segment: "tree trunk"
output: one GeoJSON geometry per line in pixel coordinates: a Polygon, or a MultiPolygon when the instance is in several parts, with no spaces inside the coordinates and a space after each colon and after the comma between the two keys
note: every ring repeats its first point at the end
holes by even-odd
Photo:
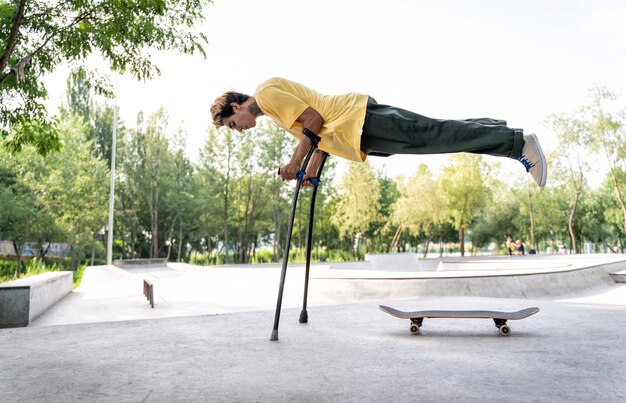
{"type": "Polygon", "coordinates": [[[617,177],[614,166],[611,162],[608,151],[604,147],[605,154],[609,163],[612,178],[614,186],[617,196],[619,204],[621,208],[624,219],[623,228],[624,232],[626,232],[626,207],[617,179],[617,177]]]}
{"type": "Polygon", "coordinates": [[[389,247],[389,253],[392,253],[398,246],[398,244],[400,240],[403,229],[402,225],[399,225],[395,233],[391,243],[389,247]]]}
{"type": "Polygon", "coordinates": [[[428,250],[429,252],[429,247],[431,240],[432,239],[428,239],[427,238],[426,243],[424,250],[422,258],[423,257],[425,259],[427,258],[428,250]]]}
{"type": "Polygon", "coordinates": [[[49,251],[49,250],[51,246],[51,242],[49,240],[45,242],[47,242],[47,245],[44,250],[43,245],[42,243],[40,250],[39,248],[39,259],[43,262],[44,259],[49,251]]]}
{"type": "Polygon", "coordinates": [[[95,232],[93,232],[92,237],[92,241],[93,239],[91,250],[90,265],[93,266],[94,266],[95,260],[95,247],[97,240],[97,233],[95,232]]]}
{"type": "Polygon", "coordinates": [[[159,253],[158,238],[158,190],[153,190],[151,196],[151,203],[150,207],[151,213],[151,229],[152,235],[151,242],[152,240],[151,249],[151,258],[158,258],[159,253]]]}
{"type": "Polygon", "coordinates": [[[461,213],[461,216],[458,231],[459,235],[460,247],[460,251],[462,258],[465,254],[464,239],[464,217],[467,205],[468,199],[467,201],[468,196],[466,194],[463,206],[461,213]]]}
{"type": "Polygon", "coordinates": [[[464,228],[463,221],[461,221],[458,232],[459,236],[460,246],[460,251],[462,258],[465,254],[464,241],[464,228]]]}
{"type": "MultiPolygon", "coordinates": [[[[228,242],[228,193],[227,184],[225,189],[224,198],[223,224],[224,224],[223,230],[224,232],[224,264],[228,264],[229,262],[228,249],[229,251],[228,242]]],[[[228,178],[227,181],[228,184],[228,178]]]]}
{"type": "Polygon", "coordinates": [[[580,190],[578,190],[575,195],[573,205],[568,218],[568,228],[571,241],[571,246],[574,253],[579,253],[578,249],[577,244],[576,236],[574,230],[574,220],[580,195],[580,190]]]}
{"type": "Polygon", "coordinates": [[[273,251],[273,261],[278,262],[280,258],[280,232],[281,234],[280,227],[280,215],[278,211],[275,211],[274,216],[274,228],[273,251]]]}
{"type": "Polygon", "coordinates": [[[532,194],[529,187],[527,187],[528,191],[529,201],[529,205],[530,227],[530,233],[532,249],[538,250],[537,249],[537,247],[535,239],[535,227],[534,210],[533,199],[532,194]]]}
{"type": "Polygon", "coordinates": [[[18,258],[17,265],[18,263],[17,270],[17,275],[18,277],[21,275],[22,269],[22,265],[23,267],[22,261],[23,245],[20,247],[14,240],[13,242],[13,246],[16,254],[18,258]]]}
{"type": "Polygon", "coordinates": [[[135,222],[133,222],[131,226],[131,240],[130,238],[131,259],[135,259],[135,244],[137,235],[135,222]]]}
{"type": "Polygon", "coordinates": [[[182,249],[183,243],[182,239],[183,233],[183,225],[182,220],[183,219],[179,220],[179,243],[177,260],[178,262],[182,262],[184,260],[181,258],[182,254],[182,249]]]}
{"type": "MultiPolygon", "coordinates": [[[[20,28],[24,17],[25,10],[26,0],[21,0],[18,5],[15,16],[11,22],[11,28],[5,49],[0,60],[0,74],[4,72],[16,44],[19,33],[20,28]]],[[[4,77],[2,77],[3,82],[4,77]]]]}

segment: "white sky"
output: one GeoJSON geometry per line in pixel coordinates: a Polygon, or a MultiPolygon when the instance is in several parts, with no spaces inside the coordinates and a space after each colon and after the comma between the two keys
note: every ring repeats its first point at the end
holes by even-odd
{"type": "MultiPolygon", "coordinates": [[[[194,161],[205,139],[210,120],[208,106],[222,91],[231,89],[252,94],[259,83],[272,76],[280,76],[300,82],[322,93],[331,94],[358,92],[371,95],[379,102],[401,107],[435,118],[454,118],[489,117],[508,120],[510,126],[537,133],[546,152],[557,148],[556,138],[543,124],[546,115],[569,111],[586,102],[587,92],[595,82],[626,95],[626,2],[619,0],[471,0],[412,1],[408,0],[216,0],[207,10],[203,31],[209,38],[206,60],[173,54],[157,55],[154,60],[161,67],[162,77],[147,83],[137,83],[126,77],[115,78],[121,115],[127,126],[132,126],[138,111],[150,113],[162,106],[169,112],[172,129],[182,125],[187,128],[189,154],[194,161]]],[[[442,156],[395,156],[387,159],[371,158],[376,166],[392,176],[411,173],[420,161],[436,167],[442,156]]],[[[65,98],[65,73],[60,70],[48,82],[52,105],[65,98]]],[[[520,165],[514,161],[503,162],[507,168],[520,165]]]]}

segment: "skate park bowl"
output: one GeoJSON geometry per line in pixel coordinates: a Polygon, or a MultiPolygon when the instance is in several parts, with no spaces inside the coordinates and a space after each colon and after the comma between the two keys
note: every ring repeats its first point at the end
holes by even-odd
{"type": "MultiPolygon", "coordinates": [[[[584,294],[594,290],[609,290],[617,284],[611,274],[626,269],[626,257],[622,255],[595,255],[543,255],[512,257],[459,257],[422,260],[398,259],[402,264],[394,265],[394,256],[390,254],[382,269],[370,261],[341,263],[314,263],[311,267],[308,301],[309,306],[321,306],[390,300],[404,300],[428,297],[472,297],[530,299],[552,299],[584,294]]],[[[95,322],[167,317],[219,314],[237,312],[271,310],[275,308],[281,264],[235,265],[202,267],[179,263],[170,263],[166,265],[93,266],[86,269],[81,285],[33,323],[36,326],[65,323],[95,322]],[[153,285],[154,310],[142,292],[145,279],[153,285]]],[[[289,264],[287,272],[282,309],[301,307],[305,273],[304,264],[289,264]]]]}
{"type": "Polygon", "coordinates": [[[0,392],[5,401],[303,401],[415,401],[417,396],[429,401],[517,401],[521,396],[530,401],[624,401],[624,354],[620,348],[626,326],[626,286],[615,282],[609,274],[625,270],[626,258],[622,255],[445,258],[426,262],[420,267],[379,270],[369,262],[317,263],[312,266],[309,288],[309,322],[299,323],[305,270],[303,264],[290,264],[287,272],[279,342],[269,342],[281,269],[281,264],[200,267],[172,262],[158,268],[145,265],[126,269],[114,266],[94,266],[86,269],[80,286],[25,328],[2,329],[0,340],[5,353],[0,392]],[[515,310],[535,306],[542,311],[513,325],[512,336],[502,337],[490,321],[473,319],[430,319],[418,336],[411,334],[407,321],[392,317],[378,310],[380,304],[403,310],[515,310]],[[154,309],[142,294],[144,280],[154,285],[154,309]],[[405,378],[416,379],[429,386],[419,392],[405,386],[405,378]],[[480,297],[500,294],[506,298],[480,297]]]}

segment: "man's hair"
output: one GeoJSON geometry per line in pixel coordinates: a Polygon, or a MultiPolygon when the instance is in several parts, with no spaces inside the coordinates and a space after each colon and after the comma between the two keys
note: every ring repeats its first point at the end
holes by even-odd
{"type": "Polygon", "coordinates": [[[249,97],[248,95],[241,93],[229,91],[216,98],[210,108],[213,122],[216,127],[220,127],[224,126],[223,119],[232,116],[234,113],[232,105],[233,102],[240,104],[244,103],[249,97]]]}

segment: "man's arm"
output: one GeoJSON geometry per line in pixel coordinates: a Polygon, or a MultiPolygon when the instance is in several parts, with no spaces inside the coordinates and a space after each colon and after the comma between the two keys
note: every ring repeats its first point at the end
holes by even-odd
{"type": "MultiPolygon", "coordinates": [[[[295,151],[288,164],[280,168],[280,174],[282,179],[285,180],[296,179],[298,170],[299,170],[303,160],[311,146],[311,141],[304,133],[299,141],[295,151]]],[[[309,107],[295,120],[301,123],[303,129],[306,128],[318,135],[323,125],[324,121],[323,117],[315,110],[313,108],[309,107]]],[[[308,168],[307,166],[308,177],[313,177],[317,172],[309,171],[309,168],[313,168],[310,161],[308,168]]],[[[316,158],[317,153],[313,153],[312,159],[316,158]]],[[[319,167],[319,160],[317,163],[317,167],[319,167]]]]}

